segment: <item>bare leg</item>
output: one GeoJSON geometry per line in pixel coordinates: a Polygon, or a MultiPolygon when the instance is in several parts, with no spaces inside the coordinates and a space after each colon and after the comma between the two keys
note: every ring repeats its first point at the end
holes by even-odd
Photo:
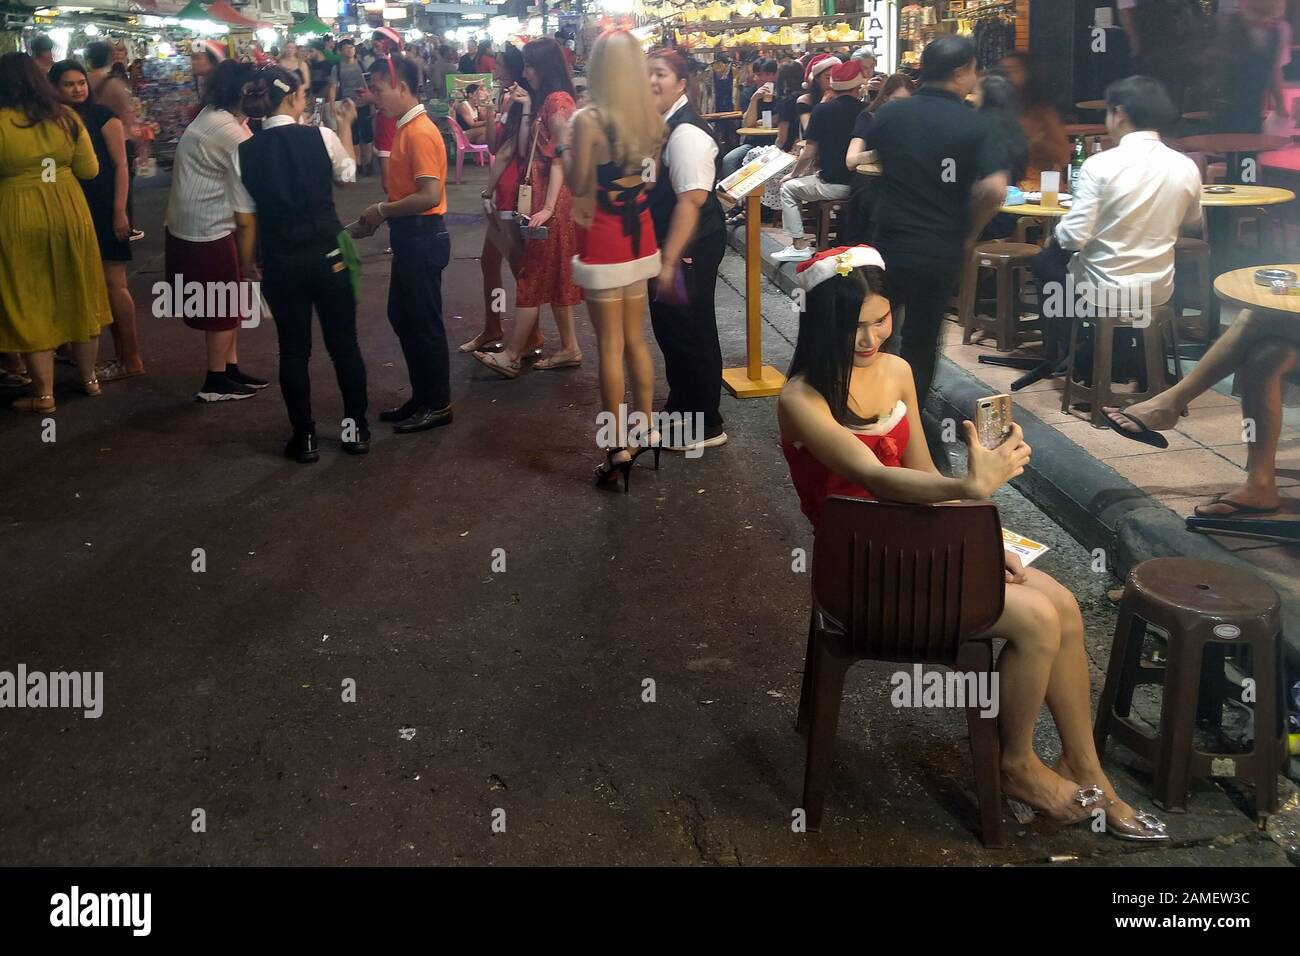
{"type": "Polygon", "coordinates": [[[1049,576],[1032,568],[1026,570],[1026,587],[1046,597],[1055,608],[1060,625],[1060,648],[1053,663],[1046,694],[1046,702],[1055,722],[1062,745],[1062,755],[1055,768],[1064,778],[1085,787],[1098,786],[1115,802],[1106,808],[1108,816],[1116,821],[1132,819],[1135,811],[1121,800],[1102,769],[1092,735],[1091,686],[1084,643],[1084,624],[1078,605],[1072,593],[1049,576]]]}
{"type": "Polygon", "coordinates": [[[1245,423],[1253,423],[1253,440],[1247,444],[1247,480],[1245,484],[1222,495],[1228,502],[1204,504],[1198,508],[1198,514],[1209,516],[1232,514],[1234,510],[1229,502],[1260,508],[1276,508],[1280,501],[1276,485],[1276,454],[1282,426],[1282,379],[1300,366],[1300,348],[1291,343],[1277,339],[1267,339],[1255,345],[1242,367],[1242,414],[1245,423]]]}
{"type": "MultiPolygon", "coordinates": [[[[623,350],[631,385],[634,410],[641,413],[649,423],[653,409],[654,365],[644,334],[646,300],[644,284],[639,284],[637,294],[631,296],[625,291],[621,309],[623,350]]],[[[653,433],[643,437],[652,443],[656,437],[653,433]]]]}
{"type": "Polygon", "coordinates": [[[560,336],[560,349],[558,354],[566,357],[581,358],[581,352],[577,341],[574,308],[570,306],[561,306],[557,307],[553,305],[552,310],[560,336]]]}
{"type": "Polygon", "coordinates": [[[512,365],[519,363],[528,343],[532,340],[536,332],[540,313],[540,307],[519,307],[516,311],[515,322],[506,340],[505,346],[500,354],[501,360],[506,363],[512,365]]]}
{"type": "Polygon", "coordinates": [[[117,360],[131,372],[143,371],[143,365],[139,351],[138,334],[134,302],[130,292],[124,262],[104,262],[104,270],[107,282],[110,305],[114,320],[110,328],[114,343],[117,360]]]}
{"type": "Polygon", "coordinates": [[[1033,729],[1045,698],[1052,669],[1060,648],[1061,624],[1055,607],[1046,596],[1024,585],[1007,584],[1004,612],[991,631],[996,636],[1006,638],[1008,642],[999,656],[999,711],[998,722],[1002,753],[1001,766],[1006,794],[1042,810],[1055,820],[1070,821],[1084,818],[1082,808],[1071,806],[1080,784],[1063,778],[1046,767],[1033,749],[1033,729]]]}
{"type": "MultiPolygon", "coordinates": [[[[624,434],[627,424],[624,418],[625,405],[624,350],[623,304],[619,299],[588,300],[588,305],[596,335],[599,353],[599,377],[602,409],[618,426],[618,435],[624,434]]],[[[626,461],[630,456],[630,452],[623,448],[613,456],[612,461],[617,462],[626,461]]],[[[609,447],[601,450],[608,452],[618,445],[616,437],[609,447]]]]}
{"type": "Polygon", "coordinates": [[[234,361],[235,347],[234,343],[236,331],[232,330],[210,331],[205,332],[207,356],[207,370],[212,373],[224,374],[226,370],[226,363],[234,361]]]}
{"type": "MultiPolygon", "coordinates": [[[[1266,338],[1280,338],[1300,346],[1300,325],[1293,316],[1269,311],[1242,310],[1235,321],[1225,331],[1191,372],[1180,382],[1149,400],[1131,406],[1126,410],[1141,419],[1151,430],[1167,430],[1175,427],[1181,413],[1192,400],[1244,365],[1250,352],[1259,341],[1266,338]]],[[[1118,419],[1127,430],[1136,431],[1135,427],[1118,419]]]]}
{"type": "Polygon", "coordinates": [[[54,396],[54,350],[39,351],[22,355],[26,366],[26,373],[32,380],[30,395],[34,397],[54,396]]]}
{"type": "Polygon", "coordinates": [[[480,259],[485,309],[485,321],[483,331],[473,339],[460,346],[460,351],[473,351],[503,338],[502,322],[506,314],[505,294],[502,280],[502,268],[503,258],[500,251],[485,235],[480,259]]]}
{"type": "Polygon", "coordinates": [[[98,394],[98,386],[91,387],[90,383],[96,382],[95,363],[98,352],[99,338],[98,334],[85,343],[70,343],[70,348],[78,368],[80,378],[84,390],[91,394],[98,394]]]}

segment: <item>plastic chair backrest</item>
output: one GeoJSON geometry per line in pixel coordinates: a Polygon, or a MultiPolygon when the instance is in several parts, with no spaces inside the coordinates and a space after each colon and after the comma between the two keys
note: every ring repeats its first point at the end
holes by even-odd
{"type": "Polygon", "coordinates": [[[457,149],[463,152],[478,150],[483,151],[487,149],[486,145],[477,145],[472,144],[468,141],[464,132],[454,115],[449,115],[448,120],[452,129],[457,149]]]}
{"type": "Polygon", "coordinates": [[[843,628],[853,657],[900,662],[954,662],[960,642],[989,628],[1002,614],[1005,588],[1002,534],[997,508],[990,502],[977,501],[930,505],[902,504],[834,496],[825,501],[816,535],[813,570],[814,599],[819,610],[843,628]]]}

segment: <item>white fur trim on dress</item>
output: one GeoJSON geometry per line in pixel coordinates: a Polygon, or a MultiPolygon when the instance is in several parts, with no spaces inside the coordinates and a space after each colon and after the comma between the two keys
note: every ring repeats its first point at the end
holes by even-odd
{"type": "Polygon", "coordinates": [[[891,431],[906,417],[907,409],[903,401],[899,400],[891,413],[887,418],[868,425],[857,427],[849,427],[849,430],[856,434],[874,436],[887,434],[891,431]]]}
{"type": "Polygon", "coordinates": [[[585,289],[597,290],[619,288],[656,277],[662,269],[660,250],[655,250],[651,255],[621,263],[584,263],[579,256],[572,257],[572,279],[575,284],[585,289]]]}

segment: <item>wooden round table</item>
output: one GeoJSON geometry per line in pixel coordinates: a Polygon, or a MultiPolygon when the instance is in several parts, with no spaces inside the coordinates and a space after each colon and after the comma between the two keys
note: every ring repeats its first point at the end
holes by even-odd
{"type": "Polygon", "coordinates": [[[998,212],[1019,216],[1046,217],[1062,217],[1070,211],[1068,207],[1057,205],[1044,205],[1040,203],[1026,203],[1018,205],[1004,205],[999,208],[998,212]]]}
{"type": "Polygon", "coordinates": [[[1075,105],[1077,109],[1085,111],[1106,111],[1106,101],[1101,98],[1096,100],[1077,101],[1075,105]]]}
{"type": "Polygon", "coordinates": [[[1067,136],[1102,136],[1107,134],[1107,127],[1103,124],[1065,124],[1064,129],[1067,136]]]}
{"type": "Polygon", "coordinates": [[[1201,206],[1206,207],[1263,206],[1292,202],[1296,196],[1291,190],[1279,187],[1243,184],[1232,186],[1232,193],[1213,193],[1206,190],[1212,187],[1202,187],[1201,206]]]}
{"type": "Polygon", "coordinates": [[[764,136],[769,135],[775,137],[779,132],[778,128],[756,127],[743,127],[737,130],[737,134],[743,136],[764,136]]]}
{"type": "Polygon", "coordinates": [[[739,111],[728,111],[724,112],[707,113],[701,114],[701,118],[707,121],[724,120],[735,120],[743,118],[743,113],[739,111]]]}
{"type": "Polygon", "coordinates": [[[1264,268],[1288,270],[1300,276],[1300,264],[1291,263],[1246,267],[1221,274],[1215,280],[1213,286],[1218,298],[1244,308],[1253,308],[1300,315],[1300,295],[1277,295],[1270,287],[1257,285],[1254,280],[1254,274],[1257,269],[1264,268]]]}

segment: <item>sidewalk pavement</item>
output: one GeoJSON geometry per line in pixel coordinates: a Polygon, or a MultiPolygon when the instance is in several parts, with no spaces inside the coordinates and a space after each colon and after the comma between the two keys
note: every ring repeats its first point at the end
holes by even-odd
{"type": "MultiPolygon", "coordinates": [[[[1043,380],[1013,395],[1015,417],[1035,451],[1026,473],[1012,484],[1069,531],[1088,549],[1103,548],[1121,579],[1131,567],[1152,557],[1179,555],[1241,567],[1263,576],[1279,593],[1283,606],[1285,654],[1291,674],[1300,673],[1300,547],[1235,537],[1203,535],[1186,530],[1182,517],[1211,495],[1242,484],[1245,475],[1239,400],[1227,393],[1230,381],[1192,402],[1192,413],[1170,436],[1170,449],[1163,451],[1145,446],[1060,411],[1062,379],[1043,380]]],[[[1010,383],[1023,372],[979,363],[979,354],[998,355],[990,339],[961,345],[961,330],[954,320],[943,324],[943,350],[926,411],[938,419],[971,417],[976,398],[1009,390],[1010,383]]],[[[1290,408],[1278,456],[1279,487],[1284,498],[1284,514],[1300,519],[1300,415],[1290,408]]],[[[787,295],[794,289],[794,265],[771,262],[770,255],[784,245],[779,228],[763,227],[763,274],[787,295]]],[[[744,255],[744,227],[730,229],[730,244],[744,255]]],[[[1234,314],[1225,308],[1224,322],[1234,314]]]]}

